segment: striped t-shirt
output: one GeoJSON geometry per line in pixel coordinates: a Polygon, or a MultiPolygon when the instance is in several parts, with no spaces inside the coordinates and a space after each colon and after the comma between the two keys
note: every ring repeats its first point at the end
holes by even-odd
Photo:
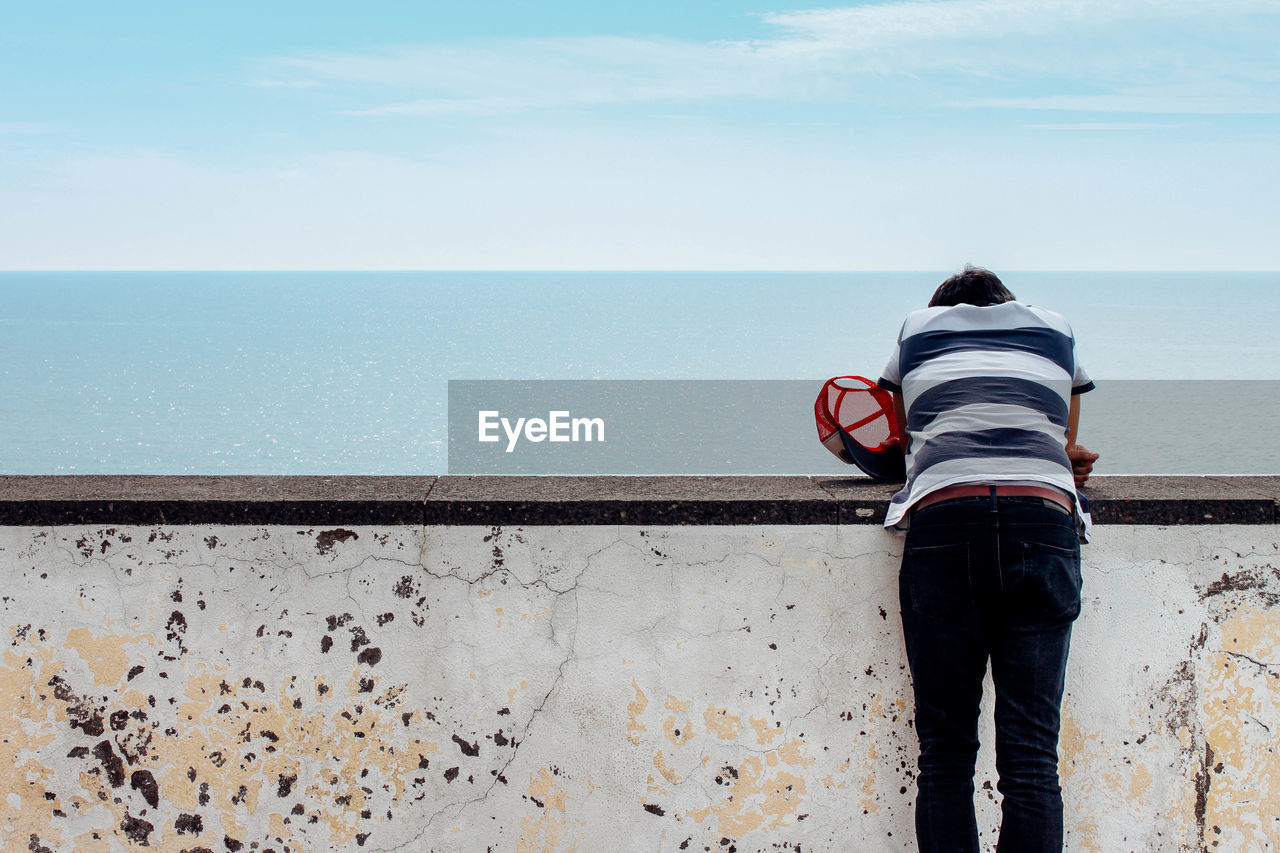
{"type": "Polygon", "coordinates": [[[907,483],[892,499],[885,522],[886,527],[903,527],[909,507],[933,491],[957,484],[1048,484],[1074,497],[1087,536],[1088,516],[1085,504],[1075,488],[1071,465],[1065,450],[1070,397],[1095,387],[1076,359],[1073,333],[1065,318],[1054,312],[1017,302],[980,307],[967,304],[914,311],[906,319],[893,354],[877,384],[902,394],[907,417],[907,483]]]}

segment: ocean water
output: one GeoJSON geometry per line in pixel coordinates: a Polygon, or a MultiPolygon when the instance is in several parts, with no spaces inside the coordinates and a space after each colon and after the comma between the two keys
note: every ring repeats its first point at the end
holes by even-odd
{"type": "MultiPolygon", "coordinates": [[[[447,470],[447,382],[451,379],[819,379],[849,373],[878,376],[905,313],[924,304],[945,273],[526,273],[132,273],[0,273],[0,473],[434,474],[447,470]]],[[[1100,473],[1280,473],[1280,448],[1268,430],[1280,368],[1280,273],[1008,272],[1001,276],[1020,299],[1066,313],[1076,331],[1081,359],[1096,380],[1268,380],[1209,404],[1180,403],[1172,417],[1186,418],[1187,446],[1100,465],[1100,473]],[[1188,449],[1214,441],[1233,441],[1242,455],[1228,463],[1191,461],[1188,449]],[[1235,415],[1252,417],[1247,435],[1231,432],[1235,415]]],[[[1089,421],[1088,402],[1082,436],[1119,448],[1142,443],[1141,422],[1089,421]]],[[[1128,387],[1167,388],[1162,382],[1128,387]]]]}

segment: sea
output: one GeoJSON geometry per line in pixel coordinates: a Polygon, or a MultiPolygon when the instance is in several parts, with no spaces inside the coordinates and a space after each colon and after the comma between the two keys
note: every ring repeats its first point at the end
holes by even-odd
{"type": "MultiPolygon", "coordinates": [[[[844,373],[878,377],[906,314],[926,302],[944,272],[0,272],[0,474],[447,474],[449,380],[803,380],[815,383],[844,373]]],[[[1085,397],[1080,442],[1104,453],[1097,474],[1280,474],[1280,272],[1015,272],[1000,274],[1021,301],[1060,311],[1075,328],[1079,358],[1098,385],[1098,404],[1085,397]]],[[[750,425],[775,432],[779,445],[809,446],[813,455],[783,453],[725,470],[688,460],[678,473],[832,474],[847,470],[821,450],[805,416],[750,425]]],[[[627,447],[619,447],[619,471],[626,470],[627,447]]],[[[725,443],[742,424],[726,423],[725,443]]],[[[698,405],[720,405],[713,394],[698,405]]]]}

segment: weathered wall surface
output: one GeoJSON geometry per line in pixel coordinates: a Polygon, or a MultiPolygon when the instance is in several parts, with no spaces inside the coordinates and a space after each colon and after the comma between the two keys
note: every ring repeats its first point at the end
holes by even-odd
{"type": "MultiPolygon", "coordinates": [[[[911,851],[915,744],[896,602],[898,540],[874,526],[480,527],[99,526],[0,527],[1,599],[8,638],[0,665],[0,751],[3,848],[8,850],[321,851],[911,851]]],[[[1263,851],[1280,845],[1280,527],[1225,526],[1099,528],[1085,555],[1086,604],[1075,635],[1061,752],[1071,851],[1263,851]]],[[[998,814],[988,755],[983,758],[979,795],[987,848],[998,814]]]]}

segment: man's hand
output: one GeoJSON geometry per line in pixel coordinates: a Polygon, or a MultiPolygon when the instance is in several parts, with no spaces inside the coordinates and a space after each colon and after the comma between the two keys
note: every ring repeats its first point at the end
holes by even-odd
{"type": "Polygon", "coordinates": [[[1094,462],[1099,458],[1099,454],[1092,452],[1080,445],[1074,444],[1066,446],[1066,452],[1071,463],[1075,484],[1077,488],[1085,485],[1092,471],[1094,462]]]}

